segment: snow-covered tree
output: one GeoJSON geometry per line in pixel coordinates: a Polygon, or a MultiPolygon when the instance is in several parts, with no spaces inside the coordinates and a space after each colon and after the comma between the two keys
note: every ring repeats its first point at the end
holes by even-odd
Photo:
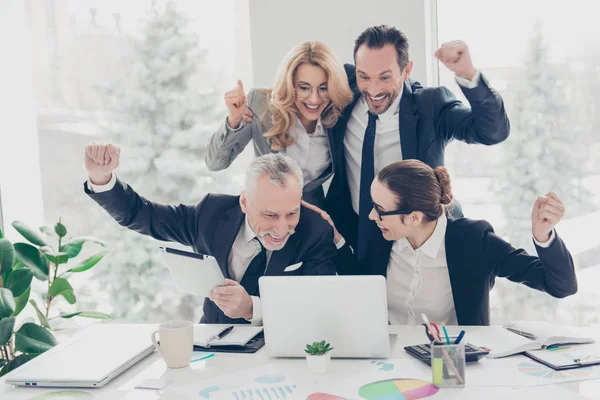
{"type": "MultiPolygon", "coordinates": [[[[197,35],[191,31],[186,16],[172,3],[167,3],[162,9],[154,9],[143,23],[140,38],[127,38],[131,41],[130,70],[127,75],[107,88],[108,103],[114,117],[110,122],[106,138],[121,146],[121,164],[116,174],[132,186],[140,194],[154,201],[173,204],[198,202],[206,193],[238,193],[243,172],[234,166],[224,173],[228,179],[217,179],[217,174],[208,171],[204,162],[204,153],[211,135],[225,118],[224,107],[217,109],[222,100],[216,95],[216,88],[207,88],[207,83],[216,84],[205,76],[207,68],[202,68],[207,55],[199,48],[197,35]]],[[[102,212],[101,220],[107,232],[102,237],[110,242],[112,251],[110,261],[96,273],[105,291],[109,291],[114,311],[112,317],[140,321],[158,321],[175,318],[198,319],[197,309],[202,300],[179,294],[162,261],[156,240],[131,232],[127,232],[102,212]]]]}
{"type": "Polygon", "coordinates": [[[567,99],[564,83],[557,75],[548,61],[548,50],[543,40],[541,26],[538,22],[527,54],[516,102],[511,113],[511,134],[504,147],[503,169],[495,186],[507,221],[505,232],[515,246],[531,248],[531,210],[536,197],[553,189],[567,207],[569,216],[579,215],[589,209],[589,194],[580,183],[586,172],[582,155],[586,150],[577,126],[577,121],[572,120],[571,107],[567,99]]]}
{"type": "MultiPolygon", "coordinates": [[[[585,174],[585,144],[582,140],[582,132],[573,116],[565,85],[557,71],[548,61],[548,49],[544,43],[541,25],[537,23],[525,61],[516,102],[510,110],[511,134],[504,146],[504,158],[500,175],[494,185],[507,222],[502,233],[516,247],[522,247],[535,254],[531,230],[531,211],[536,197],[552,190],[560,197],[567,209],[567,216],[575,216],[590,210],[592,197],[582,185],[582,179],[585,174]]],[[[536,292],[528,288],[500,281],[493,293],[494,321],[518,318],[528,318],[553,319],[557,303],[546,294],[536,292]]]]}

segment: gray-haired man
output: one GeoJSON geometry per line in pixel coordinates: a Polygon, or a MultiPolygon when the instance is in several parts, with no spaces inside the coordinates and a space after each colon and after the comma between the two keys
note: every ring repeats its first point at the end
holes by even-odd
{"type": "Polygon", "coordinates": [[[262,318],[258,288],[258,278],[263,275],[331,275],[335,273],[333,258],[336,254],[332,227],[317,214],[301,206],[303,179],[301,170],[294,160],[281,154],[269,154],[253,159],[246,175],[245,187],[240,196],[209,194],[197,204],[174,206],[154,203],[138,195],[130,186],[119,180],[113,172],[119,164],[120,150],[112,144],[92,144],[85,148],[85,163],[90,178],[84,185],[85,192],[111,215],[120,225],[163,241],[175,241],[191,247],[197,252],[215,257],[227,279],[227,286],[217,287],[205,301],[202,323],[244,323],[261,324],[262,318]]]}

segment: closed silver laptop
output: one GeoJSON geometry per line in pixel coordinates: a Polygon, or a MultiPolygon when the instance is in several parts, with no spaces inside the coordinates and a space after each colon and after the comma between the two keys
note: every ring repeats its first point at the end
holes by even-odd
{"type": "Polygon", "coordinates": [[[70,387],[91,388],[104,386],[111,380],[153,352],[154,348],[150,339],[152,332],[157,329],[156,325],[134,324],[97,324],[85,329],[70,340],[60,344],[18,368],[5,376],[5,383],[20,386],[51,387],[70,387]]]}

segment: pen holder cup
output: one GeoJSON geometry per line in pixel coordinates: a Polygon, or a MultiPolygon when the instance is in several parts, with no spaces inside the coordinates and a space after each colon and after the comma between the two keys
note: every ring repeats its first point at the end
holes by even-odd
{"type": "Polygon", "coordinates": [[[431,347],[431,364],[433,384],[439,387],[465,387],[465,367],[466,363],[465,354],[465,344],[463,343],[449,345],[443,342],[432,342],[431,347]]]}

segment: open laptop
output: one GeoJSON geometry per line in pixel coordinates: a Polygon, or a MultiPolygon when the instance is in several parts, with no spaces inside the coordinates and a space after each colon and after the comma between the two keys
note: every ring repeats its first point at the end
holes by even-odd
{"type": "Polygon", "coordinates": [[[95,388],[104,386],[111,380],[153,352],[154,348],[151,341],[151,333],[157,329],[156,325],[131,324],[97,324],[91,326],[71,339],[56,346],[13,371],[5,376],[5,383],[19,386],[95,388]]]}
{"type": "Polygon", "coordinates": [[[385,278],[381,276],[298,276],[294,277],[263,277],[259,278],[266,350],[271,357],[305,357],[306,344],[325,339],[334,348],[330,355],[335,358],[386,358],[390,356],[390,345],[385,278]]]}

